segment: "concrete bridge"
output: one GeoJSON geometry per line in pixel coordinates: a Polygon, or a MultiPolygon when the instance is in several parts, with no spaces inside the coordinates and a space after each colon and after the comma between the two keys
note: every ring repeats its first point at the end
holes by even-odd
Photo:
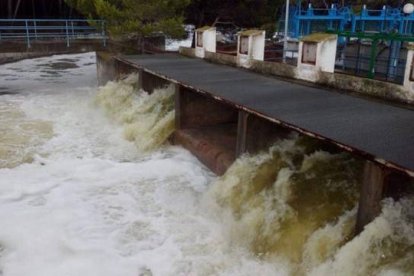
{"type": "Polygon", "coordinates": [[[380,201],[385,197],[390,196],[397,198],[413,185],[414,171],[414,111],[409,108],[400,107],[339,93],[321,88],[307,86],[253,73],[237,68],[209,63],[203,60],[168,54],[113,57],[107,54],[99,53],[98,58],[98,75],[101,81],[115,79],[124,73],[139,72],[141,88],[151,93],[154,89],[171,84],[175,86],[176,131],[172,139],[174,143],[180,144],[188,149],[213,171],[222,175],[239,155],[245,152],[253,153],[266,148],[289,131],[294,131],[318,139],[366,160],[363,178],[356,229],[357,233],[380,213],[380,201]]]}

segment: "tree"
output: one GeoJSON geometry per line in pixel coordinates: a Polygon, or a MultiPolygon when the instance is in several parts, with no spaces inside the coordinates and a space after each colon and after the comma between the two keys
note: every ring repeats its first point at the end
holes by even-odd
{"type": "Polygon", "coordinates": [[[189,4],[190,0],[64,0],[70,5],[89,18],[94,18],[98,17],[107,20],[107,25],[109,33],[113,36],[126,35],[135,35],[141,42],[144,37],[157,32],[161,32],[172,37],[178,37],[184,35],[183,22],[183,12],[186,6],[189,4]]]}
{"type": "Polygon", "coordinates": [[[226,21],[230,21],[239,26],[245,28],[262,28],[266,30],[268,34],[272,33],[276,25],[278,12],[279,10],[285,2],[285,0],[211,0],[207,1],[201,0],[192,0],[191,3],[186,10],[186,22],[191,23],[197,26],[211,25],[219,18],[226,21]]]}

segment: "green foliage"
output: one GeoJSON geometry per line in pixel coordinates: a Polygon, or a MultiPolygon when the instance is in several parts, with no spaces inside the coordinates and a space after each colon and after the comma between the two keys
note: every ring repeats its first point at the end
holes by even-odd
{"type": "Polygon", "coordinates": [[[75,8],[87,17],[98,17],[108,21],[108,30],[110,34],[116,36],[126,34],[130,35],[135,34],[140,37],[149,35],[153,33],[160,32],[173,37],[180,37],[184,32],[182,25],[184,20],[182,14],[185,7],[189,4],[190,0],[64,0],[71,6],[75,8]]]}
{"type": "Polygon", "coordinates": [[[222,20],[229,20],[242,27],[260,27],[263,25],[271,23],[275,24],[278,10],[285,2],[285,0],[211,0],[207,1],[199,0],[192,0],[186,11],[186,18],[187,22],[192,23],[198,26],[211,25],[218,17],[222,20]]]}
{"type": "Polygon", "coordinates": [[[87,0],[65,0],[66,3],[73,8],[79,11],[81,11],[81,13],[89,17],[95,17],[97,16],[95,11],[94,2],[95,1],[87,0]]]}

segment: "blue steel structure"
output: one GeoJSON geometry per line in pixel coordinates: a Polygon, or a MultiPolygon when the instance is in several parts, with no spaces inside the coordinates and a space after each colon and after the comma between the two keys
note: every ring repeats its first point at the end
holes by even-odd
{"type": "Polygon", "coordinates": [[[302,9],[299,1],[297,5],[292,5],[290,9],[289,24],[289,37],[294,38],[299,38],[314,32],[330,30],[360,32],[377,32],[381,33],[388,32],[397,32],[404,35],[414,35],[414,14],[404,14],[402,10],[398,8],[393,8],[385,6],[380,10],[370,10],[364,5],[359,13],[354,13],[351,7],[340,7],[333,5],[328,9],[314,9],[310,3],[306,9],[302,9]]]}
{"type": "MultiPolygon", "coordinates": [[[[410,14],[405,14],[402,9],[385,6],[378,10],[374,10],[368,9],[365,4],[357,13],[351,6],[340,7],[334,4],[327,9],[316,9],[310,4],[304,9],[302,8],[301,1],[297,0],[295,5],[290,5],[288,38],[298,39],[315,32],[335,31],[338,35],[338,51],[340,55],[337,60],[342,60],[342,67],[345,68],[345,64],[356,63],[355,73],[361,71],[365,61],[366,73],[370,78],[380,74],[379,69],[375,73],[375,69],[382,68],[386,79],[391,81],[402,82],[405,65],[405,60],[401,58],[402,48],[403,42],[410,41],[414,38],[414,13],[410,14]],[[351,40],[357,45],[357,51],[354,56],[344,55],[345,49],[351,40]],[[360,47],[361,43],[366,44],[368,39],[368,45],[371,45],[371,49],[368,55],[360,53],[360,47]],[[374,39],[366,36],[372,35],[380,35],[374,39]],[[378,49],[378,42],[382,42],[382,49],[378,49]],[[388,54],[386,58],[379,56],[384,55],[384,51],[388,54]],[[396,40],[396,36],[401,36],[397,39],[396,40]],[[385,64],[379,67],[379,64],[385,64]]],[[[279,22],[284,24],[283,20],[279,22]]]]}
{"type": "Polygon", "coordinates": [[[106,33],[105,20],[72,20],[40,19],[16,19],[12,20],[8,19],[0,19],[0,43],[3,41],[18,40],[22,40],[26,41],[27,47],[30,48],[33,41],[46,40],[64,40],[69,48],[71,40],[87,39],[102,40],[103,45],[106,46],[107,37],[106,33]]]}

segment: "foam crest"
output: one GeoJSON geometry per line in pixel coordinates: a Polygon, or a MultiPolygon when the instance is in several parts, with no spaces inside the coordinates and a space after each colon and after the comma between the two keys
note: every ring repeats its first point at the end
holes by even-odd
{"type": "Polygon", "coordinates": [[[134,142],[138,149],[142,151],[147,151],[155,149],[164,143],[174,130],[174,121],[175,115],[173,103],[174,90],[172,86],[162,89],[155,89],[153,93],[149,94],[145,91],[136,89],[136,85],[139,77],[137,74],[131,74],[126,78],[117,82],[111,82],[100,88],[96,97],[96,103],[104,108],[107,114],[119,122],[124,125],[124,137],[128,140],[134,142]]]}
{"type": "Polygon", "coordinates": [[[231,210],[234,219],[230,228],[231,236],[236,242],[248,247],[256,254],[268,258],[281,258],[288,259],[298,274],[307,267],[307,263],[313,264],[322,262],[331,256],[337,247],[345,242],[352,227],[353,222],[349,215],[357,203],[358,187],[357,179],[359,163],[346,154],[333,154],[313,148],[312,142],[302,140],[305,138],[293,138],[285,141],[280,141],[266,152],[253,156],[245,155],[235,162],[223,177],[213,184],[210,193],[222,207],[231,210]]]}
{"type": "Polygon", "coordinates": [[[390,199],[384,200],[383,207],[381,215],[372,222],[366,226],[363,232],[340,248],[333,257],[333,258],[314,269],[310,275],[412,275],[414,272],[414,201],[412,197],[407,197],[399,202],[395,202],[390,199]]]}
{"type": "Polygon", "coordinates": [[[52,125],[50,122],[28,118],[24,112],[19,107],[18,102],[4,100],[0,102],[0,168],[12,168],[24,163],[29,163],[33,161],[33,157],[36,152],[36,148],[52,137],[53,133],[52,125]]]}

